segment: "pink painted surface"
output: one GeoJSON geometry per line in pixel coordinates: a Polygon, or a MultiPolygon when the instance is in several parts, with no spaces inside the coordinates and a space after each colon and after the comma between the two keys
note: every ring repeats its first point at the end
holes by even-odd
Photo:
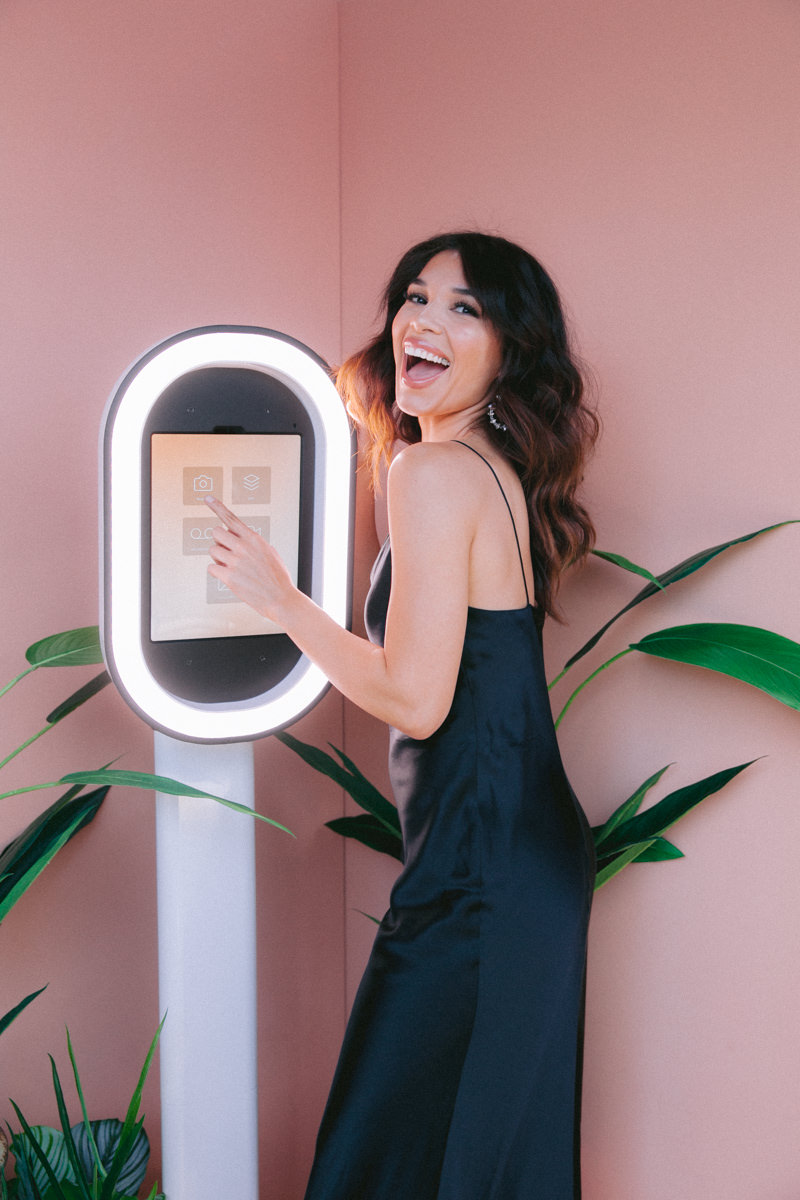
{"type": "MultiPolygon", "coordinates": [[[[17,673],[25,646],[45,634],[97,621],[96,442],[103,405],[119,374],[151,344],[177,331],[214,322],[247,323],[287,330],[333,360],[339,350],[337,13],[330,0],[251,0],[121,4],[9,0],[0,11],[0,80],[2,180],[2,454],[5,501],[2,536],[0,677],[17,673]]],[[[44,982],[50,987],[0,1040],[0,1118],[12,1118],[9,1093],[33,1121],[55,1121],[47,1051],[67,1070],[64,1025],[71,1027],[93,1115],[114,1115],[124,1108],[157,1022],[153,796],[119,792],[17,905],[2,928],[1,1013],[44,982]]],[[[263,826],[257,829],[261,990],[260,1069],[263,1195],[279,1198],[300,1194],[343,1022],[342,849],[322,821],[342,812],[342,798],[272,740],[257,747],[258,803],[296,831],[296,841],[263,826]]],[[[119,766],[150,769],[152,738],[109,690],[3,773],[10,787],[121,757],[119,766]]],[[[4,743],[13,745],[41,725],[45,714],[91,672],[33,677],[2,702],[4,743]]],[[[333,693],[300,727],[299,734],[320,742],[340,739],[343,704],[333,693]]],[[[42,795],[2,805],[0,846],[44,805],[42,795]]],[[[159,1103],[155,1071],[144,1100],[158,1163],[159,1103]]],[[[215,1113],[207,1113],[209,1139],[214,1139],[215,1113]]]]}
{"type": "MultiPolygon", "coordinates": [[[[797,215],[800,169],[798,138],[800,15],[795,5],[746,1],[672,5],[508,0],[496,5],[412,0],[400,10],[362,0],[343,0],[343,348],[354,348],[371,320],[384,275],[406,245],[439,229],[465,225],[497,230],[528,245],[553,272],[572,313],[580,345],[597,373],[606,434],[586,482],[602,546],[659,570],[702,548],[800,512],[797,478],[797,215]]],[[[687,857],[676,863],[634,866],[599,893],[591,931],[584,1130],[585,1200],[791,1200],[800,1195],[800,1045],[796,1020],[800,965],[796,949],[799,716],[741,685],[692,669],[631,656],[590,686],[563,723],[562,745],[569,772],[592,820],[600,820],[656,768],[675,762],[659,794],[759,754],[768,756],[676,827],[675,838],[687,857]]],[[[646,631],[685,621],[724,620],[762,625],[798,639],[798,526],[738,551],[621,622],[588,660],[592,667],[646,631]]],[[[637,590],[636,582],[596,561],[562,593],[569,625],[546,633],[552,671],[637,590]]],[[[377,909],[372,879],[364,879],[359,907],[377,909]]],[[[347,961],[351,991],[362,961],[353,953],[347,961]]]]}
{"type": "MultiPolygon", "coordinates": [[[[95,441],[102,406],[120,371],[150,344],[177,330],[220,320],[285,328],[333,360],[362,341],[388,269],[410,241],[455,224],[496,229],[531,246],[556,276],[598,380],[606,434],[586,482],[602,545],[660,570],[697,549],[800,512],[796,473],[798,110],[798,9],[779,0],[675,5],[505,0],[489,9],[470,0],[409,1],[403,9],[364,0],[242,0],[106,5],[99,0],[5,0],[0,16],[3,291],[2,384],[4,502],[0,676],[12,677],[36,637],[96,620],[95,441]]],[[[767,756],[677,828],[684,861],[631,868],[599,894],[592,926],[584,1132],[585,1200],[795,1200],[800,1193],[796,943],[798,715],[724,678],[631,656],[593,684],[564,721],[562,744],[570,775],[592,819],[601,819],[650,772],[672,760],[671,788],[757,755],[767,756]]],[[[46,1051],[65,1065],[63,1026],[70,1025],[96,1113],[121,1108],[157,1021],[152,799],[120,793],[32,888],[3,925],[0,1012],[47,980],[50,988],[0,1041],[0,1117],[10,1093],[35,1120],[53,1121],[46,1051]]],[[[356,909],[381,913],[394,868],[361,847],[341,844],[321,823],[342,810],[342,795],[268,739],[256,751],[261,807],[296,830],[297,840],[258,830],[261,1000],[262,1190],[265,1200],[299,1200],[343,1022],[373,931],[356,909]]],[[[799,640],[797,527],[741,549],[624,620],[607,639],[607,655],[648,630],[694,619],[764,624],[799,640]]],[[[150,766],[150,733],[107,691],[4,773],[8,788],[123,755],[120,766],[150,766]]],[[[595,561],[563,591],[569,626],[547,632],[552,670],[637,588],[610,566],[595,561]]],[[[297,730],[306,740],[340,744],[383,787],[385,732],[330,694],[297,730]]],[[[15,746],[77,681],[52,671],[27,681],[4,702],[4,741],[15,746]]],[[[357,608],[376,543],[368,497],[361,491],[356,571],[357,608]]],[[[41,798],[2,802],[0,845],[44,804],[41,798]]],[[[158,1096],[154,1078],[144,1099],[158,1159],[158,1096]]]]}

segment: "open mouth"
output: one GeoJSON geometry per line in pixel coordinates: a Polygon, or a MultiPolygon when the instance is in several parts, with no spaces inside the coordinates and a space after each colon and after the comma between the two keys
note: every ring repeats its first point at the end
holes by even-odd
{"type": "Polygon", "coordinates": [[[403,372],[407,379],[413,383],[420,384],[425,384],[436,378],[449,368],[450,364],[448,359],[431,351],[404,343],[404,357],[403,372]]]}

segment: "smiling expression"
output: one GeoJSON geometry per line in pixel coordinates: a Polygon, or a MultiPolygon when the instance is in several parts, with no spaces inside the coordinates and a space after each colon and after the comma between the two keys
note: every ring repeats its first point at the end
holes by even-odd
{"type": "Polygon", "coordinates": [[[484,315],[480,304],[465,279],[459,254],[455,251],[445,251],[432,258],[406,290],[406,297],[392,323],[393,348],[396,368],[395,393],[398,406],[405,413],[419,418],[423,432],[432,432],[435,419],[465,414],[471,421],[485,408],[501,366],[502,354],[500,339],[484,315]]]}

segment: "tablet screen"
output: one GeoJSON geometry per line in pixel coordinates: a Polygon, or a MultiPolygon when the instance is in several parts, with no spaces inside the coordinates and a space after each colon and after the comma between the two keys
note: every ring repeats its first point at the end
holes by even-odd
{"type": "Polygon", "coordinates": [[[204,501],[212,493],[276,548],[296,585],[298,576],[301,438],[300,434],[193,433],[155,433],[151,435],[151,635],[152,642],[259,635],[282,632],[236,597],[228,588],[208,574],[211,531],[220,522],[204,501]]]}

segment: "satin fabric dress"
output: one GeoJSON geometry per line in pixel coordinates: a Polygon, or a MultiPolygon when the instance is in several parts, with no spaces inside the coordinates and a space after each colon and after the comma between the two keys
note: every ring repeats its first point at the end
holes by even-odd
{"type": "MultiPolygon", "coordinates": [[[[394,888],[353,1007],[320,1132],[306,1200],[576,1200],[580,1195],[579,1138],[583,1008],[587,932],[594,877],[594,853],[590,829],[566,778],[558,750],[545,681],[538,610],[530,605],[514,610],[469,609],[463,651],[453,703],[446,720],[432,736],[418,741],[394,729],[390,733],[390,776],[403,832],[404,866],[394,888]]],[[[391,551],[387,540],[375,565],[365,611],[369,637],[382,644],[391,582],[391,551]]]]}

